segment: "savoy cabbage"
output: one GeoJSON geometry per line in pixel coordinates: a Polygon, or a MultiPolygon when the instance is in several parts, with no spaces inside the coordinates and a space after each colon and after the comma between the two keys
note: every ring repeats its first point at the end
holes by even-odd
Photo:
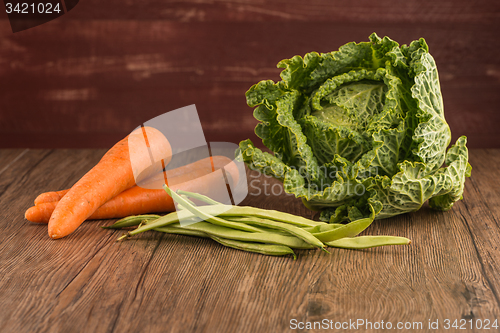
{"type": "Polygon", "coordinates": [[[387,37],[379,38],[375,33],[370,36],[370,42],[348,43],[335,52],[320,54],[313,52],[279,62],[282,82],[261,81],[250,88],[246,95],[248,105],[254,108],[254,117],[260,122],[254,131],[274,154],[270,154],[255,147],[249,139],[240,143],[241,156],[248,165],[282,181],[286,192],[300,198],[309,209],[322,210],[321,219],[331,222],[351,221],[370,216],[379,219],[417,210],[428,200],[431,208],[447,210],[462,197],[465,178],[471,175],[465,136],[461,136],[447,151],[452,136],[445,118],[437,68],[424,39],[414,41],[408,46],[399,44],[387,37]]]}

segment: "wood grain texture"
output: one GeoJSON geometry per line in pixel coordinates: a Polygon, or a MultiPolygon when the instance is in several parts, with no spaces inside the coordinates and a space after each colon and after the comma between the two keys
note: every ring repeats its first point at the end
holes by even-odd
{"type": "Polygon", "coordinates": [[[397,0],[380,0],[375,3],[368,0],[349,2],[314,0],[306,2],[298,0],[269,0],[155,0],[127,1],[111,0],[104,3],[98,0],[79,1],[78,10],[71,13],[74,17],[90,20],[106,20],[110,19],[131,20],[158,20],[178,22],[211,22],[218,21],[253,22],[269,21],[282,22],[291,21],[366,22],[431,23],[435,22],[474,23],[480,21],[492,23],[498,19],[500,12],[500,7],[496,2],[489,0],[483,0],[472,2],[446,0],[437,2],[428,0],[401,2],[397,0]]]}
{"type": "MultiPolygon", "coordinates": [[[[417,212],[375,222],[365,233],[406,236],[412,240],[412,245],[387,247],[357,251],[330,249],[330,255],[318,250],[298,251],[298,259],[271,257],[230,249],[206,239],[147,232],[123,242],[115,242],[122,231],[102,230],[99,226],[111,224],[113,220],[84,223],[72,236],[55,241],[48,238],[46,227],[24,221],[23,214],[39,192],[70,187],[102,157],[104,150],[32,150],[0,150],[0,167],[8,165],[0,175],[0,204],[3,208],[0,223],[0,326],[4,331],[35,332],[273,332],[290,331],[290,319],[313,322],[325,319],[341,322],[359,318],[375,322],[423,322],[423,332],[428,332],[428,320],[461,319],[500,319],[500,268],[499,181],[497,167],[500,157],[500,150],[472,150],[469,157],[474,170],[465,187],[464,199],[448,212],[437,212],[424,207],[417,212]]],[[[249,171],[249,194],[242,205],[281,210],[311,218],[316,216],[293,197],[282,193],[282,186],[274,180],[249,171]]],[[[484,332],[474,329],[466,332],[484,332]]]]}
{"type": "Polygon", "coordinates": [[[264,79],[279,80],[279,70],[275,66],[280,60],[312,51],[329,52],[350,41],[365,41],[374,30],[381,36],[387,35],[403,44],[424,36],[438,65],[446,114],[454,139],[461,135],[468,135],[470,148],[500,148],[500,114],[496,111],[500,101],[500,63],[498,43],[494,42],[500,29],[500,7],[497,1],[398,1],[394,0],[350,2],[314,1],[252,1],[248,0],[170,1],[107,1],[83,0],[69,13],[44,25],[12,35],[6,16],[0,20],[0,75],[5,83],[0,91],[0,148],[108,148],[141,123],[163,113],[187,105],[196,104],[207,140],[236,142],[248,138],[262,145],[253,132],[257,122],[252,116],[252,109],[246,105],[244,94],[252,84],[264,79]]]}

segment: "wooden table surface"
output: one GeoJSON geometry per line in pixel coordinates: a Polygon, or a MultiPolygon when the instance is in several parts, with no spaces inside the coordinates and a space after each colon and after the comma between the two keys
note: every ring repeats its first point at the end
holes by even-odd
{"type": "MultiPolygon", "coordinates": [[[[55,241],[48,238],[46,226],[30,223],[24,219],[24,212],[40,192],[68,188],[99,160],[105,150],[21,150],[0,150],[0,204],[2,208],[0,226],[0,326],[3,332],[238,332],[323,331],[319,329],[307,330],[307,323],[321,322],[338,328],[359,320],[370,321],[373,328],[390,325],[396,333],[398,325],[413,326],[408,331],[431,332],[459,331],[452,327],[455,319],[462,332],[485,332],[475,326],[490,326],[487,332],[498,331],[493,326],[495,320],[500,320],[500,199],[500,150],[471,150],[470,155],[473,172],[465,187],[464,199],[447,212],[435,212],[426,207],[417,212],[375,222],[365,233],[405,236],[413,240],[411,245],[387,247],[357,251],[331,248],[330,255],[318,250],[298,251],[298,260],[287,257],[271,257],[225,248],[210,240],[148,232],[126,241],[116,242],[122,231],[104,230],[98,227],[111,224],[111,220],[84,223],[72,236],[55,241]],[[429,323],[440,325],[438,330],[429,329],[429,323]],[[445,330],[446,320],[450,320],[450,330],[445,330]]],[[[248,196],[242,204],[285,211],[309,217],[314,217],[294,197],[258,195],[259,191],[280,189],[275,181],[265,178],[248,178],[253,182],[248,196]]],[[[350,324],[347,331],[370,331],[368,324],[355,327],[350,324]]]]}

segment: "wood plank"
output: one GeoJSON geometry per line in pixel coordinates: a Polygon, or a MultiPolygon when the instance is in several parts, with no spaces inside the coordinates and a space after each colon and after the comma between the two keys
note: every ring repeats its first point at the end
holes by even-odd
{"type": "MultiPolygon", "coordinates": [[[[395,21],[367,20],[353,14],[353,20],[316,20],[294,21],[259,20],[255,22],[232,20],[230,15],[224,20],[195,21],[188,23],[156,19],[147,20],[133,19],[78,19],[77,13],[88,6],[82,2],[70,14],[39,27],[16,34],[0,29],[0,57],[7,59],[0,63],[0,70],[9,87],[0,91],[0,147],[61,148],[109,147],[141,123],[165,112],[187,105],[196,103],[207,140],[237,142],[250,137],[261,146],[253,131],[257,123],[245,101],[245,93],[252,85],[263,79],[279,80],[279,70],[275,66],[280,60],[312,51],[329,52],[350,41],[366,41],[371,32],[387,35],[404,44],[424,36],[438,65],[447,116],[455,140],[460,135],[468,135],[470,147],[498,148],[500,137],[496,129],[500,116],[496,110],[500,102],[499,61],[495,43],[498,20],[487,19],[499,15],[487,3],[469,12],[445,5],[428,3],[426,19],[416,26],[408,25],[399,9],[390,9],[395,21]],[[485,19],[473,21],[483,14],[485,19]]],[[[232,4],[216,2],[213,7],[242,8],[243,13],[253,7],[248,3],[232,4]]],[[[332,7],[325,12],[336,12],[337,8],[318,3],[316,7],[303,11],[318,13],[325,7],[332,7]]],[[[181,1],[181,6],[203,7],[208,5],[181,1]]],[[[299,10],[292,6],[285,6],[284,12],[299,10]]],[[[261,3],[253,9],[276,6],[261,3]]],[[[416,17],[425,12],[415,10],[410,13],[416,17]]],[[[166,5],[176,8],[178,2],[166,5]]]]}
{"type": "Polygon", "coordinates": [[[31,331],[37,328],[50,309],[54,299],[71,281],[102,246],[103,237],[91,237],[100,230],[90,223],[87,230],[76,231],[73,241],[54,242],[47,235],[46,225],[37,225],[24,220],[24,212],[32,203],[37,194],[49,190],[55,190],[69,187],[95,164],[102,155],[102,150],[63,151],[31,150],[0,176],[0,180],[6,189],[0,195],[0,204],[4,207],[9,207],[2,218],[1,231],[6,236],[0,244],[0,259],[2,270],[0,281],[0,295],[2,295],[2,311],[0,322],[6,331],[31,331]],[[25,318],[26,320],[12,321],[11,318],[25,318]]]}
{"type": "Polygon", "coordinates": [[[1,149],[0,152],[0,175],[8,168],[18,159],[27,152],[27,149],[1,149]]]}
{"type": "MultiPolygon", "coordinates": [[[[4,158],[1,158],[0,171],[0,200],[10,190],[17,191],[22,190],[19,183],[27,173],[28,173],[34,168],[50,153],[49,151],[33,150],[9,150],[7,151],[3,151],[1,155],[4,158]]],[[[16,200],[19,202],[23,200],[16,200]]],[[[8,202],[4,203],[8,205],[8,202]]]]}
{"type": "MultiPolygon", "coordinates": [[[[500,304],[500,287],[498,283],[498,277],[500,274],[500,255],[498,252],[500,241],[500,218],[498,201],[500,197],[499,187],[500,181],[496,171],[498,170],[497,163],[500,162],[500,151],[496,150],[481,150],[470,152],[471,164],[475,166],[472,175],[465,188],[464,195],[465,198],[470,197],[476,200],[466,200],[454,210],[455,215],[466,224],[469,233],[472,237],[472,247],[478,256],[481,272],[485,278],[485,287],[491,289],[495,298],[496,302],[500,304]]],[[[471,290],[471,302],[474,297],[481,298],[471,290]]]]}
{"type": "MultiPolygon", "coordinates": [[[[263,332],[288,331],[293,317],[299,321],[366,319],[375,322],[423,322],[424,332],[429,319],[475,319],[498,318],[500,314],[498,272],[499,215],[496,208],[490,209],[496,199],[498,179],[495,170],[482,163],[486,158],[496,164],[500,151],[471,151],[471,160],[476,172],[467,182],[464,199],[448,212],[435,212],[426,207],[417,212],[375,222],[365,234],[389,234],[409,237],[413,242],[410,246],[387,247],[358,251],[331,249],[329,255],[318,250],[298,251],[299,259],[269,257],[226,248],[209,240],[148,232],[122,242],[114,242],[121,232],[97,228],[113,221],[97,221],[83,224],[71,237],[55,241],[48,238],[44,227],[24,222],[21,213],[39,191],[66,187],[83,175],[104,154],[103,150],[54,151],[30,150],[0,177],[1,183],[11,179],[11,184],[0,196],[0,204],[7,209],[0,226],[4,238],[0,245],[0,325],[7,331],[78,331],[82,329],[98,332],[172,331],[263,332]]],[[[308,217],[315,216],[295,198],[285,195],[262,195],[265,188],[278,193],[280,185],[276,180],[250,173],[250,194],[242,204],[265,208],[283,210],[308,217]]]]}
{"type": "Polygon", "coordinates": [[[335,5],[323,0],[313,0],[306,3],[300,0],[282,1],[223,0],[205,1],[181,0],[172,1],[146,0],[139,2],[121,2],[116,0],[103,3],[97,0],[79,1],[76,8],[65,19],[101,20],[105,19],[138,20],[158,20],[182,22],[231,21],[246,22],[279,21],[292,21],[301,22],[305,21],[356,22],[393,22],[418,24],[439,22],[454,23],[474,23],[480,21],[494,22],[499,18],[498,4],[492,0],[483,1],[476,3],[448,0],[439,2],[427,0],[416,2],[406,2],[402,3],[396,0],[379,0],[376,6],[371,2],[367,0],[355,2],[335,3],[335,5]]]}
{"type": "Polygon", "coordinates": [[[481,201],[484,205],[484,209],[491,212],[491,213],[496,219],[497,226],[500,226],[499,220],[500,214],[500,176],[499,178],[498,173],[500,162],[500,154],[498,150],[488,149],[490,150],[471,150],[469,154],[470,162],[472,169],[472,173],[474,177],[470,179],[474,189],[480,197],[481,201]]]}
{"type": "MultiPolygon", "coordinates": [[[[412,244],[407,248],[381,248],[362,251],[333,250],[340,261],[323,261],[319,264],[312,264],[313,270],[308,271],[310,291],[299,303],[304,305],[295,311],[295,317],[302,321],[319,321],[324,318],[378,318],[387,322],[398,320],[427,322],[427,319],[464,318],[494,318],[499,316],[499,304],[497,296],[497,280],[492,280],[495,275],[484,272],[481,262],[484,253],[477,253],[470,231],[470,226],[457,215],[456,211],[465,205],[460,201],[451,212],[435,212],[426,207],[417,212],[375,222],[364,234],[386,234],[404,236],[412,239],[412,244]]],[[[468,192],[465,196],[465,202],[479,202],[480,197],[468,192]]],[[[491,232],[478,238],[498,236],[498,227],[494,227],[491,232]]],[[[272,205],[272,198],[266,198],[266,205],[272,205]]],[[[493,253],[496,247],[484,246],[493,253]]],[[[275,180],[267,180],[273,187],[275,180]]],[[[470,179],[465,187],[469,188],[471,184],[470,179]]]]}

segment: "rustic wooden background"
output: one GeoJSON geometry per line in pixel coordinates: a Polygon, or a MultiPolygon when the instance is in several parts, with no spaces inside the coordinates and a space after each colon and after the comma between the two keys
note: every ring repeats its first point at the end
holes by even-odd
{"type": "Polygon", "coordinates": [[[474,148],[500,148],[500,112],[500,45],[497,41],[500,28],[500,2],[496,0],[477,1],[463,0],[428,1],[370,0],[355,1],[299,0],[256,1],[244,0],[165,0],[117,1],[82,0],[72,11],[60,18],[41,26],[13,34],[5,13],[0,14],[0,148],[107,148],[141,123],[165,112],[190,104],[196,103],[207,141],[224,141],[237,142],[246,138],[257,140],[253,132],[256,122],[252,116],[252,110],[246,105],[244,94],[251,85],[263,79],[279,80],[279,70],[275,66],[282,59],[312,51],[329,52],[350,41],[365,41],[373,30],[381,36],[387,35],[401,43],[408,43],[420,37],[425,37],[439,67],[446,112],[454,137],[465,134],[469,137],[469,146],[474,148]]]}
{"type": "MultiPolygon", "coordinates": [[[[495,168],[500,164],[500,150],[472,149],[470,159],[475,171],[465,184],[464,200],[459,202],[448,212],[436,212],[426,206],[418,211],[375,222],[363,234],[404,236],[413,240],[410,246],[385,247],[356,251],[329,248],[330,254],[317,250],[298,250],[298,259],[270,257],[226,248],[210,240],[148,232],[122,242],[115,241],[124,231],[104,230],[98,227],[112,224],[113,220],[85,222],[69,237],[54,241],[47,236],[47,226],[24,221],[22,212],[31,206],[38,192],[70,186],[100,159],[105,150],[62,150],[9,149],[0,151],[0,222],[0,331],[20,333],[77,332],[111,333],[202,332],[230,333],[325,332],[359,333],[402,332],[425,333],[462,332],[488,333],[499,332],[491,326],[500,320],[500,229],[500,178],[495,168]],[[328,320],[335,322],[362,319],[366,321],[392,323],[393,330],[360,328],[348,330],[292,330],[291,318],[302,322],[328,320]],[[395,330],[397,322],[423,322],[422,329],[395,330]],[[459,321],[458,326],[466,329],[444,329],[445,319],[459,321]],[[428,323],[437,321],[440,329],[428,329],[428,323]],[[490,329],[479,328],[487,321],[490,329]]],[[[311,218],[315,216],[296,199],[279,191],[278,181],[249,172],[250,193],[242,204],[269,209],[277,209],[311,218]],[[264,195],[266,182],[268,191],[279,195],[264,195]]]]}

